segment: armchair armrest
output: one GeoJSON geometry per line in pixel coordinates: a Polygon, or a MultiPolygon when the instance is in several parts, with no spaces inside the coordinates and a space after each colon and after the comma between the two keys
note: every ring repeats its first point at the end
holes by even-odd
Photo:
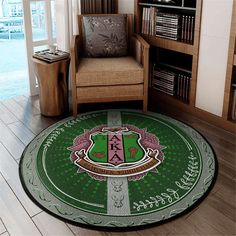
{"type": "Polygon", "coordinates": [[[145,41],[141,35],[135,33],[134,32],[133,37],[137,38],[137,40],[141,42],[142,45],[146,48],[150,48],[150,45],[145,41]]]}
{"type": "MultiPolygon", "coordinates": [[[[81,37],[78,35],[74,35],[72,38],[70,48],[71,61],[70,66],[71,76],[72,94],[73,111],[76,107],[77,109],[77,102],[76,87],[76,73],[78,69],[79,60],[79,56],[80,40],[81,37]]],[[[76,112],[77,110],[76,108],[76,112]]]]}
{"type": "Polygon", "coordinates": [[[80,54],[79,56],[79,51],[81,50],[79,50],[81,47],[81,37],[78,35],[74,35],[72,38],[70,48],[71,59],[75,61],[73,61],[75,66],[76,72],[77,70],[79,58],[80,54]]]}
{"type": "Polygon", "coordinates": [[[143,80],[144,90],[144,105],[143,105],[145,113],[147,110],[148,92],[149,71],[149,50],[150,46],[149,45],[140,35],[136,34],[134,34],[131,39],[131,51],[133,56],[139,64],[140,63],[143,67],[143,74],[144,82],[143,80]]]}
{"type": "Polygon", "coordinates": [[[72,38],[70,46],[71,63],[71,66],[74,71],[71,71],[76,73],[78,69],[79,64],[79,60],[82,55],[82,37],[79,35],[73,35],[72,38]]]}
{"type": "Polygon", "coordinates": [[[137,34],[133,34],[132,38],[131,39],[131,52],[132,56],[134,56],[137,62],[144,66],[144,63],[146,63],[146,58],[149,58],[149,50],[150,46],[149,45],[141,36],[137,34]]]}

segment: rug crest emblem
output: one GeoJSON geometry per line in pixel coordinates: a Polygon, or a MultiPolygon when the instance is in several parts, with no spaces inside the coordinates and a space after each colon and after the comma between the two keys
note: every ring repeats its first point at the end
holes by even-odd
{"type": "Polygon", "coordinates": [[[105,125],[96,126],[95,128],[86,131],[82,134],[76,137],[72,146],[68,148],[71,152],[71,161],[79,167],[78,172],[87,172],[93,179],[104,180],[108,177],[128,177],[129,180],[135,180],[144,177],[148,171],[157,172],[157,166],[163,162],[164,156],[162,150],[165,146],[160,145],[159,140],[156,136],[150,133],[145,129],[141,129],[135,126],[129,124],[116,127],[108,127],[105,125]]]}

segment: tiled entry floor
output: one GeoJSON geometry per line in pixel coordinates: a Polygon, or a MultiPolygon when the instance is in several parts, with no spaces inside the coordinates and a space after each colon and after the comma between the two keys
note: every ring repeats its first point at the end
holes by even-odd
{"type": "Polygon", "coordinates": [[[15,96],[24,95],[29,94],[29,84],[26,53],[25,45],[25,41],[22,39],[4,40],[0,38],[0,50],[1,54],[0,65],[0,100],[3,100],[11,98],[15,96]]]}
{"type": "Polygon", "coordinates": [[[0,74],[0,100],[4,100],[15,97],[16,96],[29,94],[29,88],[28,75],[26,71],[22,70],[18,71],[1,73],[0,74]]]}

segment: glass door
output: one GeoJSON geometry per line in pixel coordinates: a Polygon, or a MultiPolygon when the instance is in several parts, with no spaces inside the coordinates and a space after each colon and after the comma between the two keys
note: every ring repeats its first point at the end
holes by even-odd
{"type": "Polygon", "coordinates": [[[0,100],[4,100],[9,99],[16,96],[27,95],[29,94],[28,72],[27,69],[27,59],[25,47],[25,41],[23,19],[23,0],[0,0],[0,50],[1,54],[0,63],[0,100]]]}
{"type": "Polygon", "coordinates": [[[33,67],[32,58],[33,53],[40,50],[47,49],[49,45],[55,44],[56,42],[55,12],[55,0],[24,0],[23,3],[24,16],[25,34],[27,53],[28,62],[28,66],[30,85],[30,95],[34,95],[38,94],[38,85],[37,80],[35,76],[33,67]]]}

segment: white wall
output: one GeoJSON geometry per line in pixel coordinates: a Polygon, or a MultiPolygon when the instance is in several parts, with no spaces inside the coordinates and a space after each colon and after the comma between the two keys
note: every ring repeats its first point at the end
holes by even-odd
{"type": "Polygon", "coordinates": [[[197,85],[196,102],[196,107],[222,117],[224,93],[227,64],[228,50],[231,20],[233,5],[233,0],[204,0],[203,4],[201,26],[200,45],[199,56],[197,85]]]}
{"type": "Polygon", "coordinates": [[[118,7],[118,12],[121,13],[134,13],[134,0],[119,0],[118,3],[119,9],[118,7]]]}
{"type": "Polygon", "coordinates": [[[68,19],[69,11],[68,4],[67,0],[62,0],[60,1],[55,1],[55,11],[56,25],[57,31],[56,36],[58,47],[61,51],[62,50],[68,51],[69,47],[69,34],[70,36],[69,29],[69,17],[68,19]]]}

